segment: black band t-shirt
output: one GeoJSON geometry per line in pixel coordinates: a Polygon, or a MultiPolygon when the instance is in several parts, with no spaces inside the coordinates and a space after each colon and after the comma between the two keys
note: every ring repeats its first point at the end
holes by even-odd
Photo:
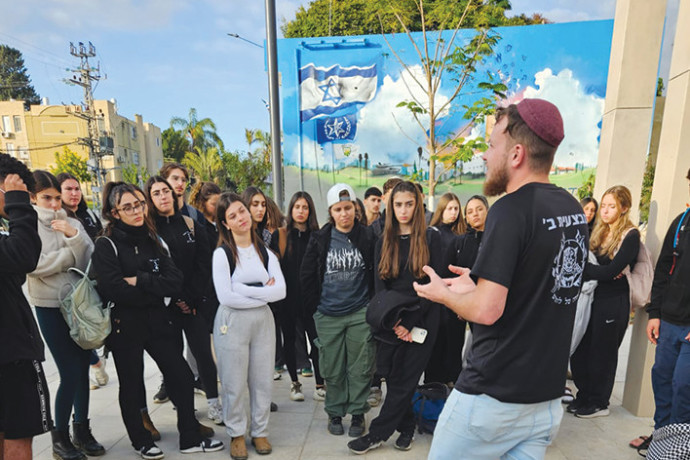
{"type": "Polygon", "coordinates": [[[533,403],[551,400],[562,396],[566,375],[575,311],[583,280],[583,272],[588,250],[588,231],[586,219],[580,205],[567,191],[552,184],[530,183],[501,198],[490,208],[482,241],[472,275],[497,283],[509,289],[503,314],[492,326],[474,325],[472,346],[468,353],[467,366],[461,373],[455,388],[467,394],[486,394],[503,402],[516,403],[533,403]]]}

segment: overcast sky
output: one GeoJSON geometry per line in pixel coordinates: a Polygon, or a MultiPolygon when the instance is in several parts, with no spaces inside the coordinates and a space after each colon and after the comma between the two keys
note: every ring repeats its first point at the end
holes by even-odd
{"type": "MultiPolygon", "coordinates": [[[[102,73],[108,76],[98,84],[95,93],[97,99],[117,99],[120,114],[130,118],[139,113],[145,120],[166,129],[172,116],[186,117],[190,107],[195,107],[201,117],[210,117],[216,122],[219,134],[228,148],[245,150],[244,128],[269,129],[269,116],[262,99],[268,100],[267,80],[262,49],[240,40],[228,37],[226,33],[236,33],[249,40],[262,43],[265,36],[264,2],[260,0],[53,0],[49,2],[37,0],[0,0],[0,43],[15,47],[23,53],[36,90],[55,104],[82,101],[82,88],[68,86],[62,80],[73,75],[65,69],[78,66],[78,60],[69,55],[69,42],[90,41],[96,46],[102,73]]],[[[513,14],[538,12],[555,22],[562,22],[614,18],[616,0],[512,0],[513,14]]],[[[292,19],[298,6],[308,4],[308,0],[276,0],[279,21],[292,19]]],[[[677,0],[669,0],[669,8],[677,10],[677,0]]]]}

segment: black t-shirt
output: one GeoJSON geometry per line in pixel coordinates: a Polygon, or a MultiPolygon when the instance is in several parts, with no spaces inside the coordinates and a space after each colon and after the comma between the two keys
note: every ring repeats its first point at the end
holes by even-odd
{"type": "Polygon", "coordinates": [[[474,325],[474,341],[468,354],[467,367],[460,375],[456,387],[460,391],[471,394],[486,394],[503,402],[516,403],[535,403],[562,397],[577,301],[581,289],[584,267],[588,250],[588,232],[585,216],[578,202],[566,191],[551,184],[530,183],[498,200],[490,209],[477,259],[472,270],[473,275],[505,286],[509,290],[503,315],[492,326],[474,325]]]}

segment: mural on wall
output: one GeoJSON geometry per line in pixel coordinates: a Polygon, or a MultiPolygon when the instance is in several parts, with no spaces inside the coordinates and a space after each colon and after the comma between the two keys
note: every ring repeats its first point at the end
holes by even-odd
{"type": "MultiPolygon", "coordinates": [[[[408,108],[398,106],[402,101],[429,99],[413,80],[424,77],[417,53],[407,34],[383,36],[379,35],[280,40],[278,57],[281,82],[283,129],[283,149],[287,196],[302,188],[319,197],[333,182],[346,182],[361,190],[371,185],[380,185],[390,176],[411,176],[423,181],[428,175],[425,135],[408,108]],[[409,66],[406,72],[399,60],[409,66]]],[[[572,189],[582,183],[596,165],[605,94],[613,20],[495,28],[499,38],[493,53],[476,72],[479,77],[465,86],[462,92],[441,115],[435,124],[436,136],[440,141],[460,135],[466,139],[485,137],[485,124],[469,123],[464,117],[465,108],[480,98],[492,95],[477,85],[487,75],[507,86],[505,105],[529,97],[545,98],[558,106],[564,118],[565,138],[557,152],[553,177],[555,183],[572,189]]],[[[451,190],[465,197],[481,191],[484,169],[480,154],[465,163],[453,165],[440,179],[436,194],[451,190]]],[[[444,76],[434,101],[439,107],[450,98],[455,88],[452,74],[444,76]]],[[[455,40],[460,46],[476,34],[474,30],[461,30],[455,40]]],[[[412,33],[414,40],[421,45],[422,33],[412,33]]],[[[427,36],[436,39],[437,31],[427,36]]]]}

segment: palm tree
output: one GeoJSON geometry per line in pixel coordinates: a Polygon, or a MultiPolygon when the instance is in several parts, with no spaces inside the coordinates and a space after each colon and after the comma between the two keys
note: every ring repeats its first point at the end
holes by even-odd
{"type": "Polygon", "coordinates": [[[255,156],[257,156],[262,159],[265,164],[269,164],[271,160],[272,149],[271,146],[271,136],[270,132],[266,132],[259,129],[253,130],[245,129],[245,137],[251,153],[255,156]],[[252,152],[251,150],[253,145],[259,143],[259,147],[252,152]]]}
{"type": "Polygon", "coordinates": [[[198,147],[203,149],[208,147],[215,146],[222,150],[224,145],[216,132],[216,124],[209,118],[198,119],[196,108],[190,108],[187,119],[179,117],[173,117],[170,122],[172,128],[179,128],[190,141],[192,150],[198,147]]]}
{"type": "Polygon", "coordinates": [[[194,171],[195,176],[202,181],[218,181],[223,171],[223,163],[217,147],[211,147],[203,150],[198,147],[194,147],[195,152],[187,152],[183,158],[182,163],[189,168],[194,171]]]}

